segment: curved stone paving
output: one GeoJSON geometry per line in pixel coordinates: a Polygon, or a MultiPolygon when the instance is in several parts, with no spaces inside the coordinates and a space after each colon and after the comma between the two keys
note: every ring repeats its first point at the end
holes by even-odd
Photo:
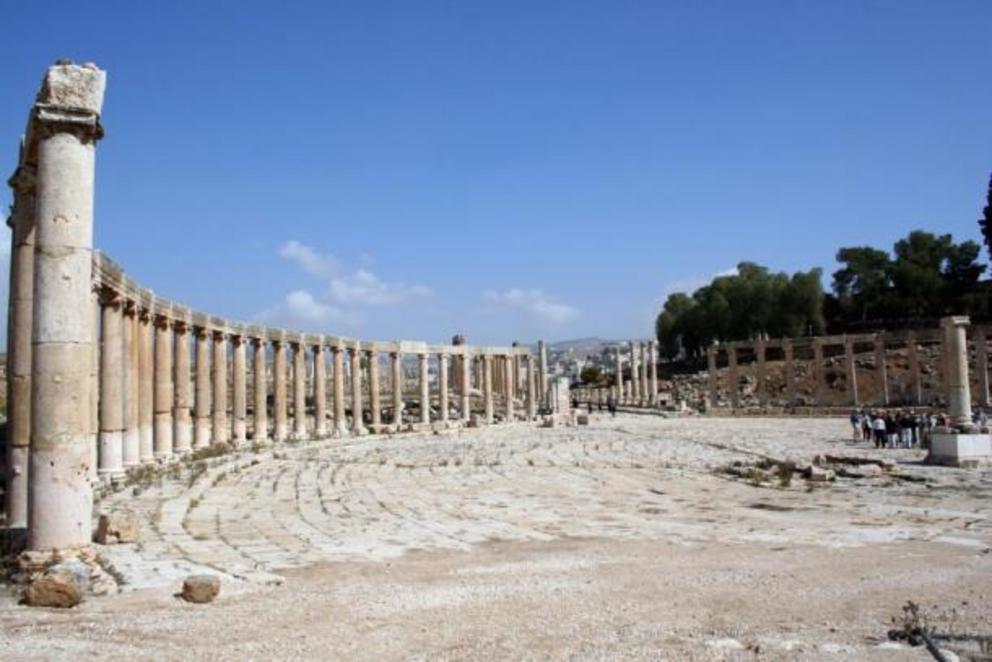
{"type": "Polygon", "coordinates": [[[563,538],[601,538],[674,541],[690,545],[707,542],[783,542],[838,546],[902,540],[939,540],[974,546],[992,545],[988,500],[990,470],[966,471],[917,465],[921,451],[887,451],[901,463],[895,473],[909,478],[846,479],[812,490],[800,479],[787,489],[757,487],[713,472],[729,462],[767,456],[808,462],[816,453],[872,454],[867,448],[846,443],[847,423],[836,419],[675,420],[622,415],[615,419],[595,416],[589,427],[541,429],[526,424],[428,434],[289,444],[199,461],[202,473],[189,466],[147,489],[130,487],[104,498],[96,510],[133,509],[142,517],[142,543],[101,548],[102,554],[126,580],[126,588],[174,585],[178,578],[195,569],[222,573],[232,587],[278,583],[281,570],[322,562],[393,558],[415,549],[467,550],[488,540],[546,541],[563,538]]]}

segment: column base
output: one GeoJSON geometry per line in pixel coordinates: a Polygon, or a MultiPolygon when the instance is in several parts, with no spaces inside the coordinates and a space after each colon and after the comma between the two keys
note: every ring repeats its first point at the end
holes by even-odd
{"type": "Polygon", "coordinates": [[[984,466],[992,464],[992,436],[987,433],[949,432],[934,432],[931,436],[929,453],[925,462],[932,464],[959,467],[971,467],[984,466]]]}

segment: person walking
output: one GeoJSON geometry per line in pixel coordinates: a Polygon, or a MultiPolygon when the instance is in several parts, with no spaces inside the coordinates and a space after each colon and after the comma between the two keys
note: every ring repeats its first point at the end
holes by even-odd
{"type": "Polygon", "coordinates": [[[849,420],[852,427],[852,440],[856,442],[860,437],[861,424],[860,415],[858,411],[855,409],[851,411],[849,420]]]}

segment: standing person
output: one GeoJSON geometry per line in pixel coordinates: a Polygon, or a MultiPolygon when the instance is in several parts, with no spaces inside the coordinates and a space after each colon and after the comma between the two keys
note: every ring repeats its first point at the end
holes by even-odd
{"type": "Polygon", "coordinates": [[[885,443],[886,429],[886,425],[884,417],[880,414],[876,412],[872,425],[874,433],[875,448],[883,448],[885,443]]]}
{"type": "Polygon", "coordinates": [[[617,406],[616,401],[612,395],[610,395],[607,401],[607,406],[608,410],[611,415],[611,417],[615,418],[617,410],[617,406]]]}
{"type": "Polygon", "coordinates": [[[872,423],[872,418],[870,414],[867,410],[862,410],[861,419],[863,441],[867,442],[871,442],[873,434],[872,423]]]}
{"type": "Polygon", "coordinates": [[[889,410],[885,415],[884,419],[885,423],[886,443],[886,447],[891,448],[896,448],[897,428],[897,424],[895,418],[889,410]]]}
{"type": "Polygon", "coordinates": [[[852,409],[850,416],[850,423],[852,427],[852,441],[859,441],[860,434],[861,422],[859,413],[856,409],[852,409]]]}

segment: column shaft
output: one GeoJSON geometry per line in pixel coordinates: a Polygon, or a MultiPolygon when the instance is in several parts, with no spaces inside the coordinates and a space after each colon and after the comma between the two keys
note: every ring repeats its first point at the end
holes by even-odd
{"type": "Polygon", "coordinates": [[[944,349],[946,357],[948,398],[948,408],[952,426],[966,429],[972,425],[971,412],[970,382],[968,371],[968,353],[966,331],[970,321],[967,316],[946,317],[941,321],[944,337],[944,349]]]}
{"type": "Polygon", "coordinates": [[[122,330],[123,382],[122,392],[123,404],[123,464],[126,469],[140,465],[140,447],[138,417],[138,356],[136,308],[134,302],[125,302],[123,310],[122,330]]]}
{"type": "Polygon", "coordinates": [[[349,354],[351,362],[351,374],[352,396],[351,406],[352,412],[352,433],[357,436],[365,434],[365,430],[363,418],[362,384],[361,351],[356,340],[355,348],[349,349],[349,354]]]}
{"type": "Polygon", "coordinates": [[[533,356],[529,354],[524,357],[525,359],[527,375],[526,376],[527,382],[526,386],[527,410],[527,414],[528,420],[533,420],[536,416],[537,412],[537,408],[535,388],[535,360],[533,356]]]}
{"type": "Polygon", "coordinates": [[[505,368],[504,375],[505,383],[504,387],[505,393],[505,397],[504,401],[506,422],[514,422],[514,414],[513,363],[513,357],[508,355],[501,358],[505,368]]]}
{"type": "Polygon", "coordinates": [[[231,340],[233,348],[233,379],[232,394],[233,400],[232,407],[233,425],[232,423],[233,442],[240,445],[245,443],[247,439],[247,395],[246,352],[245,338],[241,336],[232,336],[231,340]]]}
{"type": "Polygon", "coordinates": [[[973,331],[974,341],[976,349],[976,358],[977,386],[978,392],[976,398],[979,406],[987,409],[990,405],[990,397],[988,363],[987,338],[987,328],[983,326],[976,326],[973,331]]]}
{"type": "Polygon", "coordinates": [[[402,427],[403,421],[403,407],[404,409],[403,393],[402,354],[398,353],[391,354],[392,385],[393,405],[393,423],[397,431],[402,427]]]}
{"type": "Polygon", "coordinates": [[[171,320],[163,316],[156,316],[155,321],[155,342],[154,355],[155,365],[153,406],[154,410],[154,455],[160,461],[172,460],[173,452],[173,430],[172,411],[174,400],[172,358],[173,342],[171,320]]]}
{"type": "Polygon", "coordinates": [[[306,404],[306,361],[305,346],[301,343],[293,343],[292,347],[293,357],[293,384],[294,430],[293,435],[295,439],[301,440],[307,438],[306,404]]]}
{"type": "Polygon", "coordinates": [[[206,329],[195,328],[195,350],[196,356],[195,377],[194,428],[194,439],[193,444],[196,449],[205,448],[211,444],[211,396],[208,333],[206,329]]]}
{"type": "Polygon", "coordinates": [[[766,367],[766,344],[764,340],[760,340],[754,344],[754,349],[756,356],[756,394],[759,404],[763,406],[768,404],[767,380],[766,367]]]}
{"type": "Polygon", "coordinates": [[[732,343],[727,346],[728,364],[728,383],[731,406],[734,408],[738,408],[740,404],[740,400],[737,355],[737,347],[735,343],[732,343]]]}
{"type": "Polygon", "coordinates": [[[253,415],[254,419],[253,442],[258,443],[264,443],[268,438],[268,387],[266,353],[266,340],[259,338],[253,338],[252,343],[254,348],[253,363],[253,384],[254,395],[253,415]]]}
{"type": "Polygon", "coordinates": [[[143,309],[139,315],[138,327],[139,341],[139,374],[138,395],[139,417],[139,453],[143,464],[148,464],[155,461],[153,424],[154,418],[154,355],[153,326],[150,311],[143,309]]]}
{"type": "Polygon", "coordinates": [[[212,392],[213,396],[212,423],[212,434],[214,443],[228,443],[230,438],[227,407],[228,385],[228,368],[226,335],[221,332],[215,332],[213,336],[212,353],[212,392]]]}
{"type": "Polygon", "coordinates": [[[847,378],[848,399],[851,406],[857,407],[860,403],[859,394],[857,368],[854,353],[855,348],[853,342],[849,340],[845,340],[845,359],[847,378]]]}
{"type": "Polygon", "coordinates": [[[346,418],[344,379],[344,372],[343,349],[335,345],[332,349],[333,373],[333,387],[335,436],[343,436],[347,431],[346,418]]]}
{"type": "Polygon", "coordinates": [[[884,334],[878,333],[875,337],[875,353],[876,373],[878,377],[879,396],[880,404],[884,406],[888,406],[890,401],[887,374],[886,340],[884,334]]]}
{"type": "Polygon", "coordinates": [[[419,380],[420,418],[422,424],[430,424],[430,403],[429,380],[428,355],[425,352],[418,354],[419,380]]]}
{"type": "Polygon", "coordinates": [[[174,393],[175,397],[173,414],[174,430],[174,452],[178,455],[185,455],[191,451],[193,430],[192,429],[190,387],[191,370],[189,328],[185,322],[175,322],[174,327],[175,336],[174,371],[174,393]]]}
{"type": "Polygon", "coordinates": [[[461,413],[461,421],[466,422],[470,421],[471,411],[471,358],[465,349],[465,353],[460,356],[459,363],[462,371],[460,380],[461,386],[460,395],[461,401],[460,405],[461,413]]]}
{"type": "Polygon", "coordinates": [[[448,379],[449,355],[443,352],[438,354],[438,383],[439,405],[440,421],[446,425],[449,419],[449,414],[448,410],[449,406],[448,379]]]}
{"type": "Polygon", "coordinates": [[[315,437],[324,439],[327,435],[327,408],[326,383],[327,379],[326,372],[326,354],[323,344],[313,346],[314,374],[313,393],[315,413],[315,437]]]}
{"type": "Polygon", "coordinates": [[[371,422],[375,432],[379,432],[382,423],[381,412],[381,397],[379,373],[380,364],[378,352],[370,349],[367,353],[367,358],[369,381],[369,394],[371,422]]]}
{"type": "Polygon", "coordinates": [[[920,369],[918,343],[915,333],[911,332],[907,340],[909,371],[909,380],[910,402],[915,405],[919,405],[923,404],[922,384],[920,369]]]}
{"type": "Polygon", "coordinates": [[[482,355],[483,363],[483,390],[484,404],[485,420],[487,424],[492,424],[494,419],[493,382],[493,357],[489,354],[482,355]]]}
{"type": "Polygon", "coordinates": [[[124,375],[122,333],[122,303],[116,294],[108,293],[104,299],[102,308],[100,392],[99,477],[108,482],[123,475],[123,420],[124,408],[123,397],[124,375]]]}
{"type": "Polygon", "coordinates": [[[819,338],[813,338],[813,351],[814,355],[813,360],[814,392],[814,403],[817,407],[825,405],[824,398],[824,365],[822,340],[819,338]]]}
{"type": "Polygon", "coordinates": [[[787,407],[792,406],[795,402],[794,356],[794,349],[791,339],[785,339],[783,342],[784,364],[783,368],[784,372],[785,390],[785,403],[787,407]]]}
{"type": "Polygon", "coordinates": [[[274,399],[274,439],[277,443],[286,440],[288,431],[287,426],[287,376],[286,343],[280,340],[273,343],[274,353],[273,365],[274,399]]]}

